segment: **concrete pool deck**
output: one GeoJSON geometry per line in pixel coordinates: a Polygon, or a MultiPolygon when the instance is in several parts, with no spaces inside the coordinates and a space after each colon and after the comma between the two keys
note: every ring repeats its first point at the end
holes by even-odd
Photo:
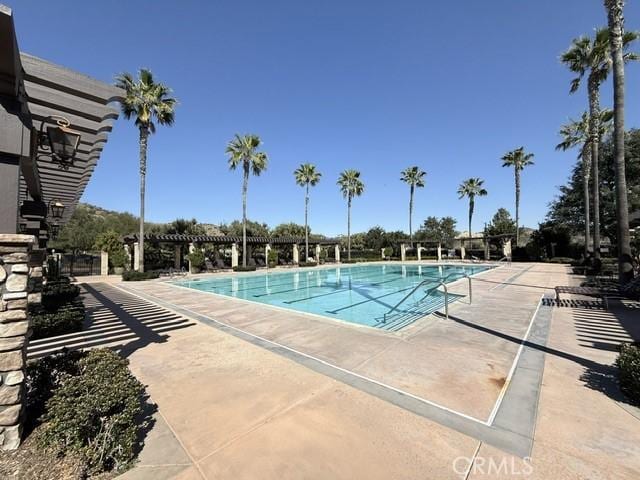
{"type": "MultiPolygon", "coordinates": [[[[529,465],[534,469],[525,478],[637,478],[640,473],[640,422],[637,410],[621,402],[608,382],[615,353],[608,345],[636,336],[633,310],[619,306],[607,312],[582,299],[559,307],[542,298],[555,285],[575,284],[580,279],[569,275],[566,267],[546,264],[516,264],[487,272],[473,282],[473,304],[463,299],[450,306],[450,320],[432,314],[397,332],[384,332],[184,289],[158,282],[107,285],[103,282],[84,286],[91,316],[84,335],[32,344],[31,357],[67,343],[74,347],[101,345],[120,347],[159,408],[156,425],[147,438],[140,463],[123,478],[466,478],[510,477],[504,466],[526,472],[529,465]],[[492,473],[479,467],[485,462],[503,465],[492,473]],[[476,457],[468,472],[464,462],[476,457]]],[[[464,281],[451,288],[466,294],[464,281]]]]}

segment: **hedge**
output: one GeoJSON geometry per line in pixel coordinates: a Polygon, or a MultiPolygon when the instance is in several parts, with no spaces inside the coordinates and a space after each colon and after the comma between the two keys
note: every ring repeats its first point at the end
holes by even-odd
{"type": "Polygon", "coordinates": [[[58,309],[63,305],[72,301],[80,294],[80,288],[76,285],[70,284],[69,279],[59,279],[61,280],[46,283],[43,287],[41,304],[43,308],[50,312],[56,311],[58,309]]]}
{"type": "Polygon", "coordinates": [[[145,388],[129,371],[128,362],[109,349],[97,349],[86,352],[65,352],[44,359],[28,366],[27,387],[27,403],[32,413],[41,412],[40,419],[43,423],[39,438],[43,447],[52,449],[60,455],[76,453],[84,460],[90,473],[99,473],[105,471],[121,471],[130,465],[140,447],[139,428],[148,426],[149,419],[144,418],[145,388]]]}
{"type": "Polygon", "coordinates": [[[622,344],[620,348],[620,353],[616,360],[616,365],[619,370],[619,374],[620,388],[630,399],[634,403],[640,405],[640,343],[634,343],[632,344],[622,344]]]}
{"type": "Polygon", "coordinates": [[[85,316],[85,309],[83,303],[78,301],[74,301],[62,305],[54,312],[43,310],[36,311],[30,314],[31,324],[33,330],[32,337],[33,340],[80,331],[82,327],[85,316]]]}
{"type": "Polygon", "coordinates": [[[243,266],[240,265],[233,267],[233,271],[236,272],[251,272],[256,271],[256,267],[255,265],[251,265],[243,266]]]}
{"type": "Polygon", "coordinates": [[[159,272],[149,271],[142,272],[133,270],[129,270],[122,273],[122,281],[141,281],[159,278],[159,272]]]}

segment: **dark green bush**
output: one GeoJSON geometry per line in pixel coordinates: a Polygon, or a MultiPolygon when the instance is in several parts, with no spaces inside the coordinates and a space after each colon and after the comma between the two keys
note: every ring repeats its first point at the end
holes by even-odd
{"type": "Polygon", "coordinates": [[[247,272],[256,271],[256,266],[254,265],[247,265],[246,267],[241,265],[239,265],[234,267],[233,266],[233,271],[238,272],[247,272]]]}
{"type": "Polygon", "coordinates": [[[58,309],[63,305],[72,301],[80,294],[80,288],[76,285],[70,284],[68,278],[62,277],[59,280],[47,282],[43,287],[41,304],[43,308],[50,312],[56,311],[58,309]]]}
{"type": "Polygon", "coordinates": [[[619,370],[619,378],[621,390],[628,396],[633,403],[640,404],[640,343],[634,343],[632,344],[622,344],[620,348],[620,353],[616,360],[616,365],[619,370]]]}
{"type": "Polygon", "coordinates": [[[350,259],[343,259],[345,260],[341,260],[341,263],[349,264],[353,264],[358,262],[358,260],[354,259],[348,260],[350,259]]]}
{"type": "Polygon", "coordinates": [[[44,406],[41,419],[44,423],[41,431],[40,440],[44,447],[51,448],[62,455],[73,452],[81,456],[92,473],[112,470],[119,471],[131,463],[139,446],[138,436],[139,422],[144,412],[144,387],[129,371],[127,361],[109,349],[98,349],[81,353],[64,353],[52,359],[45,359],[29,367],[28,390],[32,407],[44,406]]]}
{"type": "Polygon", "coordinates": [[[572,264],[573,261],[574,263],[574,259],[569,257],[553,257],[545,261],[548,263],[563,264],[572,264]]]}
{"type": "Polygon", "coordinates": [[[50,312],[43,309],[34,312],[30,314],[31,325],[33,330],[32,337],[33,340],[80,331],[85,317],[85,309],[83,303],[78,301],[74,301],[62,305],[54,312],[50,312]]]}
{"type": "Polygon", "coordinates": [[[147,271],[143,272],[132,270],[123,272],[122,277],[123,281],[141,281],[160,278],[158,272],[151,271],[147,271]]]}
{"type": "Polygon", "coordinates": [[[196,249],[185,257],[191,264],[191,268],[193,272],[199,271],[201,269],[205,266],[205,254],[200,249],[196,249]]]}
{"type": "Polygon", "coordinates": [[[313,267],[318,265],[318,263],[314,262],[299,262],[298,265],[300,267],[313,267]]]}

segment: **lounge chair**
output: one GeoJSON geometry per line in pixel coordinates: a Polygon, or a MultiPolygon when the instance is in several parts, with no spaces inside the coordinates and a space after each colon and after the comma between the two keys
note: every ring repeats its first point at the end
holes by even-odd
{"type": "Polygon", "coordinates": [[[224,262],[221,258],[216,258],[215,261],[215,266],[220,270],[227,268],[224,262]]]}
{"type": "Polygon", "coordinates": [[[640,298],[640,275],[622,287],[604,287],[604,288],[585,286],[555,286],[556,301],[560,301],[560,293],[575,295],[581,295],[600,298],[603,300],[606,309],[608,309],[608,298],[632,298],[636,299],[640,298]]]}
{"type": "Polygon", "coordinates": [[[264,261],[261,257],[258,257],[256,260],[257,266],[260,267],[265,267],[266,265],[264,261]]]}
{"type": "Polygon", "coordinates": [[[207,273],[215,272],[219,271],[219,268],[214,265],[209,258],[206,258],[205,261],[205,268],[207,273]]]}

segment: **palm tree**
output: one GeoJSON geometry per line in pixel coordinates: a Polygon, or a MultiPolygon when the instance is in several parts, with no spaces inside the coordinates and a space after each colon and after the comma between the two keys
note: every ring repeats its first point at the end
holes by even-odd
{"type": "MultiPolygon", "coordinates": [[[[630,243],[630,236],[628,212],[627,187],[625,174],[624,129],[624,97],[625,93],[624,74],[625,55],[624,50],[624,20],[623,10],[624,6],[624,0],[603,0],[607,12],[609,33],[610,40],[609,44],[613,70],[614,98],[614,130],[613,135],[616,187],[616,209],[618,252],[618,267],[620,284],[624,284],[633,279],[633,270],[630,243]]],[[[634,55],[632,59],[638,58],[634,55]]]]}
{"type": "Polygon", "coordinates": [[[469,200],[469,215],[468,219],[469,235],[470,239],[472,235],[472,220],[475,204],[475,196],[486,196],[488,192],[481,186],[484,184],[484,180],[477,178],[470,178],[462,182],[459,187],[457,192],[460,199],[466,196],[469,200]]]}
{"type": "MultiPolygon", "coordinates": [[[[589,107],[589,123],[588,127],[590,142],[592,164],[593,186],[594,245],[594,251],[596,258],[600,257],[599,165],[598,164],[600,141],[599,130],[600,97],[599,92],[600,86],[606,79],[610,71],[612,62],[609,44],[609,29],[601,28],[596,31],[593,40],[585,35],[573,40],[571,47],[561,55],[561,61],[566,64],[569,69],[578,75],[571,82],[570,92],[575,93],[578,89],[583,78],[587,75],[587,83],[589,107]]],[[[627,32],[623,37],[623,50],[638,36],[635,32],[627,32]]],[[[632,58],[634,54],[626,54],[626,61],[632,58]]]]}
{"type": "Polygon", "coordinates": [[[353,169],[348,169],[341,173],[337,182],[343,195],[347,199],[348,207],[348,260],[351,261],[351,210],[352,198],[355,196],[360,196],[364,191],[364,185],[360,178],[360,172],[353,169]]]}
{"type": "Polygon", "coordinates": [[[256,135],[245,135],[241,136],[237,134],[228,144],[225,152],[229,157],[228,163],[231,170],[235,170],[238,166],[242,165],[243,175],[242,198],[243,205],[242,230],[243,235],[242,252],[242,263],[243,267],[247,267],[247,250],[246,237],[247,217],[246,212],[248,181],[250,172],[258,176],[267,168],[268,158],[266,153],[257,150],[261,143],[260,138],[256,135]]]}
{"type": "Polygon", "coordinates": [[[519,246],[519,215],[520,193],[520,178],[521,172],[526,166],[533,165],[534,161],[530,160],[534,157],[534,153],[525,153],[523,146],[507,153],[501,158],[503,162],[503,167],[513,167],[515,174],[515,211],[516,233],[516,246],[519,246]]]}
{"type": "Polygon", "coordinates": [[[410,189],[409,210],[409,226],[410,242],[413,246],[412,222],[413,202],[415,188],[423,188],[425,185],[424,178],[426,175],[425,171],[420,170],[418,166],[413,166],[407,168],[401,172],[401,180],[409,185],[410,189]]]}
{"type": "Polygon", "coordinates": [[[135,124],[139,130],[140,209],[139,228],[139,250],[138,263],[135,267],[140,271],[144,271],[144,218],[147,151],[149,135],[155,133],[156,129],[155,124],[171,126],[174,121],[174,114],[177,101],[173,98],[169,97],[171,90],[163,84],[154,81],[151,71],[144,69],[140,69],[137,81],[130,73],[122,73],[116,77],[116,86],[124,90],[126,95],[120,100],[122,112],[126,119],[135,118],[135,124]]]}
{"type": "MultiPolygon", "coordinates": [[[[590,147],[591,136],[589,132],[590,122],[589,116],[587,112],[583,112],[580,120],[571,120],[560,128],[560,134],[563,140],[556,146],[556,150],[567,150],[580,145],[580,151],[577,159],[582,160],[583,186],[583,198],[585,214],[585,258],[589,252],[589,243],[591,239],[590,226],[590,206],[589,183],[593,150],[590,147]]],[[[604,109],[599,111],[597,122],[599,126],[599,138],[605,135],[609,130],[613,116],[613,112],[609,109],[604,109]]]]}
{"type": "Polygon", "coordinates": [[[300,165],[294,172],[294,174],[297,185],[305,188],[305,261],[308,259],[309,253],[308,224],[309,189],[310,186],[314,186],[319,182],[322,175],[321,173],[317,171],[315,165],[308,163],[300,165]]]}

